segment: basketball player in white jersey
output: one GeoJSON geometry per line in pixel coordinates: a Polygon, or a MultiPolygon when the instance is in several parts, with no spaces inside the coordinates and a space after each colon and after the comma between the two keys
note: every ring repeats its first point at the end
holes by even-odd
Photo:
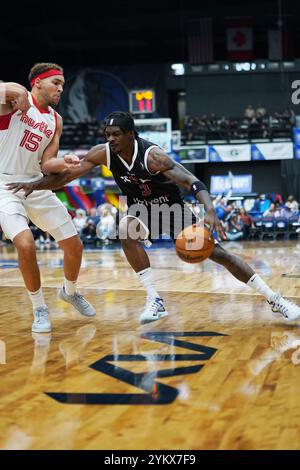
{"type": "MultiPolygon", "coordinates": [[[[205,185],[181,165],[176,163],[158,146],[139,137],[135,127],[133,118],[129,113],[121,112],[113,112],[105,120],[105,131],[108,143],[97,145],[91,149],[80,163],[79,167],[68,169],[60,174],[46,175],[42,180],[31,183],[18,183],[10,184],[9,188],[17,193],[23,189],[25,196],[38,189],[42,190],[50,188],[57,189],[68,182],[87,173],[97,165],[105,165],[109,167],[123,194],[127,196],[129,211],[128,215],[122,218],[119,225],[120,240],[127,259],[147,292],[147,299],[145,308],[140,317],[140,323],[147,323],[158,320],[168,314],[165,309],[163,300],[160,296],[154,281],[150,261],[141,241],[148,242],[152,224],[159,223],[159,218],[142,217],[143,207],[147,214],[149,206],[154,205],[162,198],[163,203],[171,206],[175,203],[182,204],[182,214],[185,208],[177,185],[188,188],[194,196],[206,208],[205,221],[209,226],[211,231],[216,230],[220,237],[222,233],[218,218],[205,185]],[[130,205],[138,202],[140,216],[130,214],[130,205]],[[140,225],[140,240],[131,235],[136,234],[140,225]]],[[[274,312],[278,313],[288,320],[295,320],[300,318],[300,308],[272,290],[258,274],[240,257],[228,251],[217,243],[209,259],[226,268],[235,278],[244,283],[265,297],[274,312]]],[[[175,232],[175,224],[171,223],[168,233],[175,240],[181,228],[175,232]]]]}
{"type": "Polygon", "coordinates": [[[48,308],[45,303],[41,286],[39,267],[38,268],[34,239],[28,225],[29,219],[42,230],[50,233],[64,252],[64,284],[59,293],[60,298],[70,303],[84,316],[95,316],[95,309],[77,291],[76,285],[82,258],[82,244],[71,218],[63,204],[52,191],[34,191],[26,200],[23,193],[14,194],[6,188],[7,183],[18,181],[31,182],[40,179],[43,174],[60,172],[67,168],[75,168],[80,164],[78,158],[74,155],[67,156],[63,159],[57,159],[60,138],[62,131],[62,119],[53,108],[59,103],[64,84],[63,69],[55,63],[40,63],[33,66],[29,74],[31,93],[18,83],[0,83],[0,225],[7,238],[12,241],[18,253],[19,266],[33,306],[34,320],[32,327],[32,332],[51,332],[51,325],[48,308]]]}

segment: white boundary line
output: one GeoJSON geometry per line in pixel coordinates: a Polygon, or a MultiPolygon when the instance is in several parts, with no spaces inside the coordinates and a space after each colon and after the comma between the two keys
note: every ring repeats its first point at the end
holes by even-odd
{"type": "MultiPolygon", "coordinates": [[[[230,292],[220,291],[186,290],[168,289],[169,290],[164,289],[160,289],[160,292],[172,293],[193,294],[199,294],[208,295],[206,294],[215,295],[229,295],[227,296],[234,295],[256,297],[263,297],[261,294],[255,293],[230,292]]],[[[92,287],[78,286],[79,290],[84,289],[84,290],[107,291],[128,291],[147,292],[142,289],[134,288],[125,288],[119,287],[121,288],[105,287],[92,287]]],[[[25,290],[25,288],[23,285],[18,286],[9,284],[2,284],[0,287],[21,288],[25,290]]],[[[57,286],[43,285],[42,288],[57,289],[61,288],[61,283],[57,286]]],[[[285,297],[298,299],[300,296],[291,295],[283,294],[285,297]]]]}

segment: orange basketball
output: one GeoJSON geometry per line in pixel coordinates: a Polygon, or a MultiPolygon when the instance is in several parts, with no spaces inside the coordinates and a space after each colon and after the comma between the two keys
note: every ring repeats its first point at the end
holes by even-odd
{"type": "Polygon", "coordinates": [[[188,263],[196,263],[200,262],[204,260],[210,256],[215,246],[215,244],[213,236],[210,237],[209,230],[205,227],[194,224],[184,229],[182,232],[181,232],[176,240],[176,251],[178,256],[184,261],[188,263]]]}

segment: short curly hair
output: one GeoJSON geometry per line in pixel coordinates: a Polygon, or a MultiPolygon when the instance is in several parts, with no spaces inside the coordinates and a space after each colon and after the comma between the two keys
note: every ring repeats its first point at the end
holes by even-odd
{"type": "Polygon", "coordinates": [[[63,68],[57,64],[55,63],[36,63],[30,70],[28,78],[29,82],[30,83],[32,79],[33,79],[40,74],[52,69],[56,69],[61,71],[63,74],[63,68]]]}

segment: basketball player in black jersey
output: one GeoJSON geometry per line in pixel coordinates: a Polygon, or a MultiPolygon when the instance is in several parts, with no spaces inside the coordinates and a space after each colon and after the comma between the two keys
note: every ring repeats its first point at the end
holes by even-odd
{"type": "MultiPolygon", "coordinates": [[[[175,162],[158,146],[139,137],[134,125],[134,121],[131,115],[125,112],[113,112],[105,120],[105,130],[107,143],[98,145],[92,148],[81,162],[80,168],[66,170],[58,174],[48,175],[36,182],[11,184],[9,188],[16,192],[22,188],[27,196],[32,190],[45,189],[57,189],[72,180],[89,172],[95,166],[104,164],[111,170],[115,179],[123,194],[127,197],[128,215],[119,222],[119,237],[127,259],[147,291],[147,299],[145,308],[140,317],[140,323],[146,323],[157,320],[167,315],[163,301],[157,291],[153,278],[148,256],[141,241],[147,241],[152,234],[153,224],[156,225],[156,236],[166,231],[175,240],[180,231],[195,220],[192,216],[188,217],[187,210],[179,191],[178,185],[188,189],[205,209],[204,223],[209,226],[211,234],[215,229],[222,240],[222,231],[216,213],[205,185],[181,165],[175,162]],[[157,218],[150,217],[153,208],[164,205],[168,207],[176,205],[177,211],[168,227],[163,227],[164,221],[157,211],[157,218]],[[179,218],[182,225],[178,224],[178,206],[179,210],[179,218]]],[[[243,259],[229,252],[217,243],[209,259],[223,266],[240,281],[250,286],[265,297],[275,311],[280,312],[286,319],[293,320],[300,317],[300,307],[284,299],[264,282],[243,259]]]]}

